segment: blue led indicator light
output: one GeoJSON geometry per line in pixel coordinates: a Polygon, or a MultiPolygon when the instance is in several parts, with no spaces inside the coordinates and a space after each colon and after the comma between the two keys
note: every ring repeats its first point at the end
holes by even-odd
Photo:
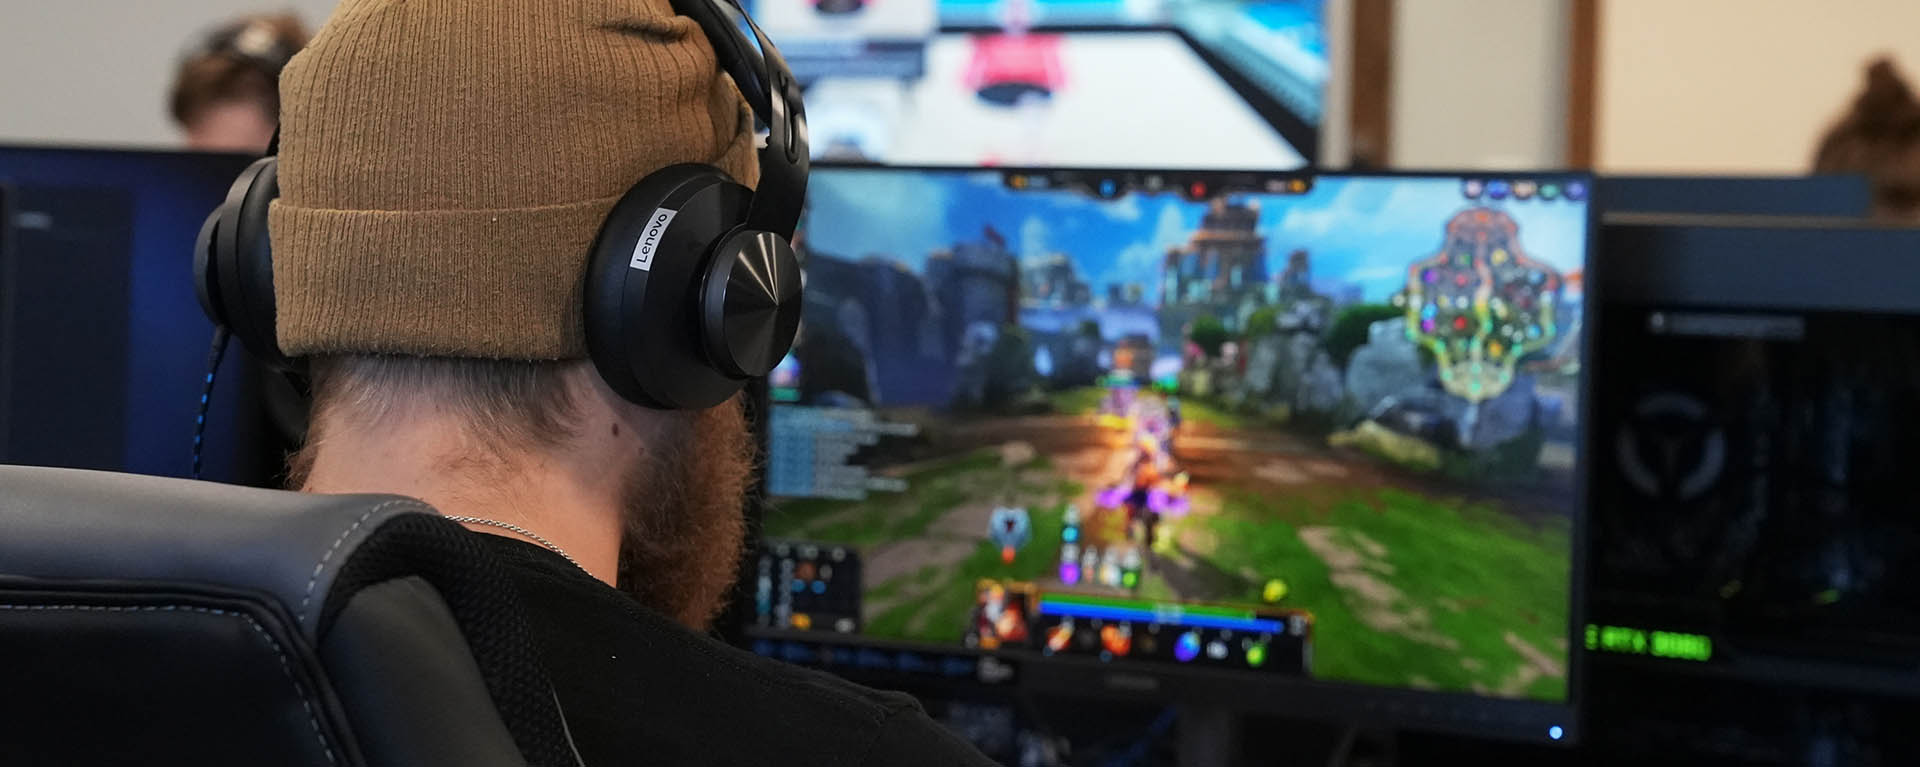
{"type": "Polygon", "coordinates": [[[1564,735],[1564,729],[1560,726],[1556,725],[1549,728],[1548,733],[1550,738],[1557,741],[1562,739],[1564,735]]]}

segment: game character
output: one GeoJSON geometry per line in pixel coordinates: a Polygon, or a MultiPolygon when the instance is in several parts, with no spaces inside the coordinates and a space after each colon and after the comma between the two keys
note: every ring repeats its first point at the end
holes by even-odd
{"type": "Polygon", "coordinates": [[[1101,507],[1124,509],[1127,515],[1127,537],[1152,549],[1159,543],[1158,527],[1164,516],[1181,515],[1190,510],[1188,474],[1180,470],[1153,439],[1145,438],[1136,443],[1134,460],[1120,483],[1101,492],[1096,498],[1101,507]]]}
{"type": "Polygon", "coordinates": [[[1174,431],[1170,418],[1164,410],[1147,417],[1146,430],[1154,442],[1154,449],[1163,460],[1170,460],[1173,452],[1174,431]]]}
{"type": "Polygon", "coordinates": [[[1026,508],[1000,507],[994,509],[990,518],[988,534],[990,540],[1000,547],[1002,562],[1011,565],[1019,552],[1031,539],[1031,518],[1026,508]]]}
{"type": "Polygon", "coordinates": [[[1127,430],[1132,426],[1136,400],[1136,391],[1131,383],[1113,383],[1109,386],[1099,414],[1099,420],[1102,426],[1119,430],[1127,430]]]}
{"type": "Polygon", "coordinates": [[[1022,591],[1011,590],[998,583],[986,582],[980,590],[972,621],[972,630],[967,644],[985,649],[996,649],[1004,645],[1025,643],[1029,635],[1026,612],[1029,603],[1028,594],[1022,591]]]}
{"type": "Polygon", "coordinates": [[[1152,494],[1160,480],[1160,473],[1153,453],[1143,450],[1134,465],[1128,491],[1124,501],[1124,507],[1128,515],[1129,537],[1133,537],[1137,525],[1141,530],[1141,538],[1147,546],[1151,547],[1155,540],[1159,514],[1151,507],[1152,494]]]}

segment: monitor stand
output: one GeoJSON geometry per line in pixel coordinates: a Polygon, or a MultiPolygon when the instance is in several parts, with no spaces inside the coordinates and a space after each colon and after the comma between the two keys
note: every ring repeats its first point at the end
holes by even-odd
{"type": "Polygon", "coordinates": [[[1178,763],[1184,767],[1230,767],[1237,762],[1240,715],[1227,707],[1203,705],[1186,705],[1180,707],[1176,726],[1178,763]]]}
{"type": "MultiPolygon", "coordinates": [[[[1203,705],[1183,705],[1178,710],[1176,749],[1178,764],[1184,767],[1231,767],[1244,762],[1240,737],[1242,715],[1227,707],[1203,705]]],[[[1326,755],[1309,762],[1351,767],[1366,765],[1370,767],[1390,766],[1397,763],[1395,741],[1392,731],[1353,724],[1333,730],[1334,739],[1326,755]]]]}

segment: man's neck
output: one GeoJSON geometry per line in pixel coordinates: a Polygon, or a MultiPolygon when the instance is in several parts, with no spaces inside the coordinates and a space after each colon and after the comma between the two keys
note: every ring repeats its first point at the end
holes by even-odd
{"type": "MultiPolygon", "coordinates": [[[[390,493],[422,499],[445,515],[470,517],[517,526],[546,539],[596,578],[612,585],[616,582],[622,525],[618,472],[604,469],[621,462],[607,459],[620,445],[598,446],[601,461],[580,460],[597,446],[574,446],[552,453],[523,452],[499,457],[476,443],[453,423],[443,423],[430,414],[391,419],[377,429],[326,428],[315,450],[311,469],[301,490],[318,493],[390,493]]],[[[538,541],[506,528],[474,523],[462,523],[478,532],[517,538],[538,545],[538,541]]]]}

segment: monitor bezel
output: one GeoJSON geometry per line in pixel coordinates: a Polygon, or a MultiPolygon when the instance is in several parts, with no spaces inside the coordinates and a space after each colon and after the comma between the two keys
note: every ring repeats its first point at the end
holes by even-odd
{"type": "MultiPolygon", "coordinates": [[[[1492,697],[1469,693],[1379,686],[1355,682],[1279,676],[1154,663],[1128,664],[1018,650],[983,652],[958,646],[813,632],[761,629],[739,622],[726,627],[726,636],[744,646],[762,640],[911,651],[950,656],[995,657],[1018,670],[1008,685],[1024,694],[1087,696],[1201,706],[1225,705],[1238,713],[1276,715],[1571,746],[1580,740],[1586,657],[1580,639],[1586,616],[1589,470],[1585,456],[1592,447],[1594,323],[1598,301],[1596,280],[1600,203],[1592,197],[1593,174],[1566,170],[1480,172],[1435,170],[1335,171],[1310,169],[1250,170],[919,165],[899,166],[852,162],[819,162],[813,166],[817,174],[850,171],[913,174],[1019,174],[1077,178],[1157,175],[1177,179],[1264,183],[1269,180],[1340,178],[1583,181],[1590,191],[1586,205],[1585,279],[1580,356],[1582,371],[1578,385],[1580,423],[1571,488],[1568,622],[1566,626],[1567,697],[1562,701],[1492,697]]],[[[830,670],[857,681],[886,686],[942,685],[941,680],[915,675],[835,667],[830,670]]],[[[948,679],[943,685],[979,691],[987,683],[948,679]]],[[[752,610],[735,607],[728,615],[751,622],[752,610]]],[[[778,498],[757,499],[752,514],[776,504],[778,498]]],[[[749,589],[736,589],[736,595],[750,599],[749,589]]],[[[1178,194],[1179,184],[1169,184],[1170,193],[1178,194]]],[[[758,533],[759,518],[749,524],[758,533]]],[[[748,544],[758,550],[759,537],[748,544]]]]}

